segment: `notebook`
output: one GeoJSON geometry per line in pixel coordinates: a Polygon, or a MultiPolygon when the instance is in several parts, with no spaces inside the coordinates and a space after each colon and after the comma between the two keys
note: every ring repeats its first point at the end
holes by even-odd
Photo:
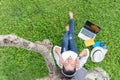
{"type": "Polygon", "coordinates": [[[90,46],[94,44],[94,39],[87,39],[89,40],[85,40],[84,43],[86,47],[90,46]]]}
{"type": "Polygon", "coordinates": [[[80,31],[78,35],[78,37],[84,40],[93,39],[97,36],[95,35],[102,29],[100,27],[87,20],[83,27],[80,31]]]}

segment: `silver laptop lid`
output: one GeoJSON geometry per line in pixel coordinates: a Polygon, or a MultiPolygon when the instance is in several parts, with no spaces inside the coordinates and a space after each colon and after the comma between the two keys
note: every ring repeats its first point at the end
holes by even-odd
{"type": "Polygon", "coordinates": [[[90,31],[96,34],[102,29],[98,26],[87,20],[84,26],[84,28],[85,28],[90,31]]]}

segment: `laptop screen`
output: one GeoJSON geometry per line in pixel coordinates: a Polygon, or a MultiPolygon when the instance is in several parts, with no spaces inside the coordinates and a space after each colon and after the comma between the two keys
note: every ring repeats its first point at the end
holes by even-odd
{"type": "Polygon", "coordinates": [[[98,26],[89,21],[86,21],[85,25],[84,26],[85,28],[91,31],[96,34],[102,29],[98,26]]]}

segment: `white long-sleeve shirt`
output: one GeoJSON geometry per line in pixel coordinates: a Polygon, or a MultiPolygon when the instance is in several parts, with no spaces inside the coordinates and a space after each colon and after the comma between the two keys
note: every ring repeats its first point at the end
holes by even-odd
{"type": "MultiPolygon", "coordinates": [[[[78,54],[72,51],[69,50],[64,52],[63,51],[62,56],[64,61],[69,57],[71,56],[73,60],[77,60],[76,59],[78,55],[78,54]]],[[[61,51],[61,47],[57,46],[55,46],[53,50],[54,57],[57,64],[61,69],[62,67],[59,63],[59,57],[55,51],[55,47],[59,47],[61,51]]],[[[82,68],[86,62],[89,56],[89,52],[88,55],[81,58],[80,61],[80,67],[78,69],[82,68]]]]}

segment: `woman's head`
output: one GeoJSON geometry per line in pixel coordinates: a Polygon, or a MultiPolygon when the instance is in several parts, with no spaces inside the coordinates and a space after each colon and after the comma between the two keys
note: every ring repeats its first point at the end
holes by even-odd
{"type": "Polygon", "coordinates": [[[75,68],[72,70],[66,70],[63,65],[62,73],[64,76],[69,77],[73,77],[76,71],[76,68],[75,68]]]}
{"type": "Polygon", "coordinates": [[[66,76],[67,75],[71,76],[69,75],[74,75],[74,74],[76,71],[76,61],[71,58],[73,57],[69,57],[64,61],[62,73],[66,76]]]}

